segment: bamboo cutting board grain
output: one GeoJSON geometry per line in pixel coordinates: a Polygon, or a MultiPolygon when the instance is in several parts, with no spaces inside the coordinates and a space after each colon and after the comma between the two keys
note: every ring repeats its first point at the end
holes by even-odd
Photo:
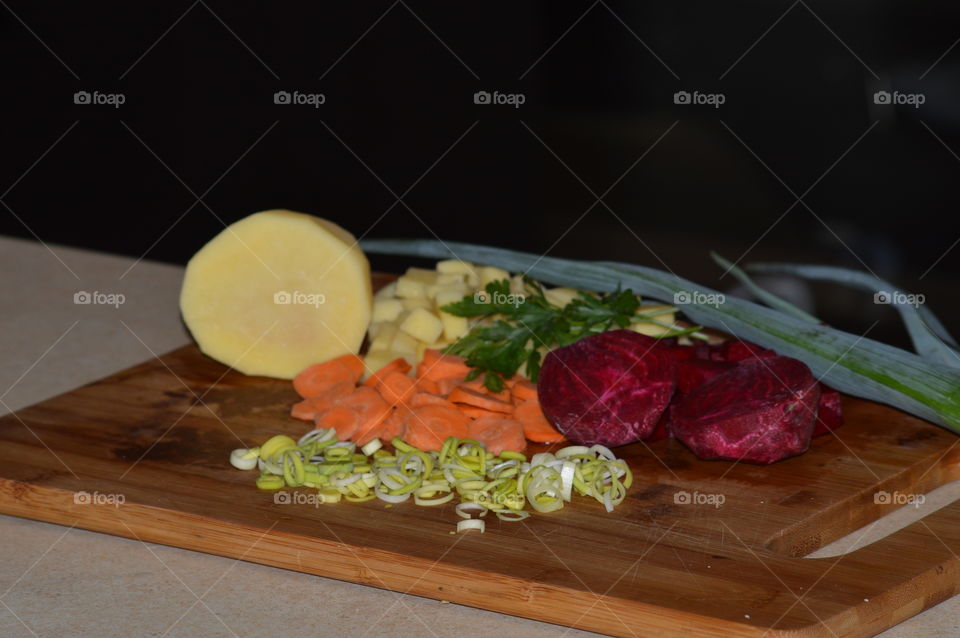
{"type": "Polygon", "coordinates": [[[578,498],[562,511],[507,524],[488,516],[486,534],[451,535],[457,520],[452,505],[428,509],[408,503],[387,508],[380,502],[315,506],[297,501],[296,490],[284,490],[288,502],[253,487],[256,473],[234,470],[227,462],[231,448],[256,446],[274,433],[303,434],[305,424],[287,415],[296,397],[289,383],[230,372],[189,346],[0,419],[0,512],[246,560],[605,633],[626,636],[870,636],[957,593],[960,582],[960,503],[954,503],[872,545],[841,557],[810,559],[801,557],[897,508],[897,498],[928,491],[958,477],[959,446],[954,435],[889,408],[846,397],[844,406],[848,423],[834,436],[817,438],[809,453],[768,467],[699,460],[672,439],[620,448],[637,477],[625,503],[609,515],[592,499],[578,498]],[[874,501],[884,491],[890,503],[874,501]]]}

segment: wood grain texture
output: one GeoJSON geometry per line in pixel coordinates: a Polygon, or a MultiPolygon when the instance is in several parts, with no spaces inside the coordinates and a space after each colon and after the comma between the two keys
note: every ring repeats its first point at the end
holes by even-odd
{"type": "Polygon", "coordinates": [[[256,473],[234,470],[227,461],[231,448],[256,446],[274,433],[303,434],[304,425],[287,414],[296,397],[288,382],[242,376],[208,359],[190,346],[0,419],[0,512],[241,559],[615,635],[681,636],[870,636],[957,593],[960,582],[960,504],[950,505],[872,545],[841,557],[810,559],[801,557],[898,507],[874,503],[876,492],[920,494],[959,477],[957,437],[888,407],[848,398],[843,402],[848,422],[836,435],[817,438],[808,454],[769,466],[699,461],[677,441],[667,440],[619,448],[637,477],[625,503],[610,515],[595,501],[580,498],[559,512],[510,523],[488,520],[486,534],[452,535],[456,520],[452,506],[425,509],[408,503],[388,508],[378,502],[333,505],[281,504],[253,486],[256,473]],[[123,505],[82,503],[77,494],[123,495],[123,505]],[[693,502],[722,494],[723,505],[682,501],[685,492],[693,502]]]}

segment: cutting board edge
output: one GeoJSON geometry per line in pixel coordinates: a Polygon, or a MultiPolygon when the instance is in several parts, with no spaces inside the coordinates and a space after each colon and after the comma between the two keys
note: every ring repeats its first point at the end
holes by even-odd
{"type": "Polygon", "coordinates": [[[534,584],[522,579],[476,569],[467,581],[485,586],[485,590],[463,587],[466,568],[436,561],[280,531],[271,531],[276,522],[261,528],[135,503],[126,503],[119,507],[107,505],[75,505],[73,491],[0,478],[0,514],[8,515],[221,556],[244,561],[454,603],[583,630],[628,637],[622,618],[641,625],[649,636],[675,636],[680,626],[684,635],[696,638],[758,638],[819,638],[831,635],[825,626],[818,623],[792,630],[771,629],[604,595],[599,596],[593,615],[582,617],[574,611],[583,605],[584,592],[553,585],[534,584]],[[180,529],[188,518],[192,535],[166,534],[158,522],[180,529]],[[330,550],[304,564],[302,553],[319,545],[330,550]],[[398,564],[407,569],[423,569],[416,577],[396,571],[398,564]],[[110,508],[118,515],[109,519],[101,516],[103,508],[110,508]],[[257,542],[248,543],[251,535],[258,535],[257,542]],[[565,617],[557,617],[557,610],[562,610],[565,617]],[[499,601],[495,609],[489,601],[499,601]],[[362,560],[356,551],[366,553],[362,560]],[[428,571],[432,579],[423,579],[428,571]]]}

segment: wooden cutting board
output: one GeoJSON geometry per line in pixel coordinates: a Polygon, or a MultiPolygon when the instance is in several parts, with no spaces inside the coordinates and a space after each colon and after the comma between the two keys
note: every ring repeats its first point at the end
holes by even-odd
{"type": "Polygon", "coordinates": [[[228,370],[189,346],[0,419],[0,512],[236,558],[604,633],[626,636],[871,636],[959,592],[960,503],[952,504],[870,546],[841,557],[812,559],[801,557],[884,515],[912,494],[923,493],[958,477],[958,437],[887,407],[845,397],[846,425],[834,435],[817,438],[808,454],[769,466],[699,461],[676,440],[618,448],[637,476],[625,503],[609,515],[592,499],[579,498],[561,511],[509,524],[488,516],[486,533],[452,534],[457,520],[451,505],[427,509],[409,503],[386,508],[381,502],[313,506],[295,501],[310,490],[285,490],[286,499],[254,488],[255,472],[236,471],[227,462],[231,449],[251,447],[278,433],[302,435],[305,425],[287,415],[296,397],[288,382],[245,376],[228,370]]]}

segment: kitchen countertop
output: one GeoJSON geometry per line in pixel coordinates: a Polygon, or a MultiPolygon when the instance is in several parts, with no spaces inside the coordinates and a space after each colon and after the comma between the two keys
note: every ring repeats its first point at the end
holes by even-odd
{"type": "MultiPolygon", "coordinates": [[[[7,638],[166,636],[171,638],[270,635],[304,631],[323,636],[325,626],[357,636],[459,635],[464,638],[497,634],[531,636],[591,636],[595,634],[462,606],[205,554],[7,516],[0,516],[0,636],[7,638]]],[[[0,334],[0,413],[22,408],[186,344],[190,340],[176,310],[182,267],[0,237],[0,323],[4,328],[0,334]],[[121,304],[74,304],[74,295],[82,291],[110,296],[121,304]]],[[[884,638],[960,636],[960,595],[942,603],[880,635],[884,638]]],[[[918,508],[907,507],[881,520],[859,543],[869,543],[960,497],[960,481],[928,493],[926,503],[918,508]]],[[[862,535],[856,532],[816,552],[817,556],[837,555],[862,535]]]]}

